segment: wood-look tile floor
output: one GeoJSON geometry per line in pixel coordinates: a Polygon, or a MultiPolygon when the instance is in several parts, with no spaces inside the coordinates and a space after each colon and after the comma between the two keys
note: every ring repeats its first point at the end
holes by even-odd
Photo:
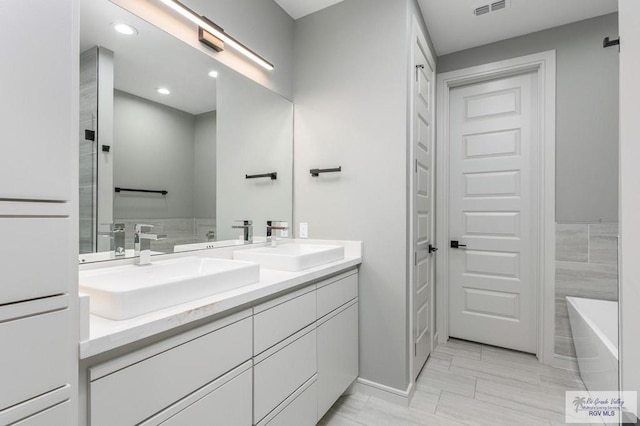
{"type": "Polygon", "coordinates": [[[429,425],[443,426],[452,425],[509,425],[564,425],[565,390],[584,390],[584,386],[577,373],[542,365],[533,355],[464,341],[452,339],[445,344],[440,345],[431,355],[418,379],[415,394],[410,407],[405,407],[360,394],[342,396],[318,424],[324,426],[380,426],[429,425]]]}

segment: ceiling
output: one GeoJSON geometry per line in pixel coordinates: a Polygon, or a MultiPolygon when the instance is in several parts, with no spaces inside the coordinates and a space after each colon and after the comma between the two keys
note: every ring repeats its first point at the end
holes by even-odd
{"type": "Polygon", "coordinates": [[[335,4],[339,3],[344,0],[275,0],[276,3],[290,15],[293,19],[297,19],[315,12],[335,4]]]}
{"type": "Polygon", "coordinates": [[[497,0],[418,0],[429,32],[438,56],[562,25],[614,12],[618,9],[616,0],[508,0],[509,7],[485,15],[475,16],[472,11],[477,7],[495,2],[497,0]]]}
{"type": "Polygon", "coordinates": [[[80,51],[83,52],[94,46],[101,46],[113,51],[115,66],[114,84],[116,89],[168,106],[196,115],[216,109],[216,79],[207,76],[209,71],[222,71],[220,65],[209,56],[197,50],[114,4],[108,1],[81,0],[81,20],[80,51]],[[138,30],[137,36],[122,36],[112,29],[112,23],[127,23],[138,30]],[[165,87],[171,90],[171,95],[162,95],[156,92],[158,87],[165,87]]]}
{"type": "MultiPolygon", "coordinates": [[[[418,0],[429,32],[438,56],[563,25],[606,14],[616,12],[618,0],[507,0],[508,8],[476,17],[472,12],[477,7],[495,2],[496,0],[418,0]]],[[[275,0],[292,18],[297,19],[340,2],[344,0],[275,0]]]]}

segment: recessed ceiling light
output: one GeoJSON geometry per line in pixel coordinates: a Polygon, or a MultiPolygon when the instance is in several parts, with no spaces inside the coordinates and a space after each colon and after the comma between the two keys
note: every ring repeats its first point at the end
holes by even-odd
{"type": "Polygon", "coordinates": [[[157,91],[160,94],[165,95],[169,95],[171,93],[169,89],[160,87],[162,88],[158,88],[157,91]]]}
{"type": "Polygon", "coordinates": [[[207,74],[212,78],[217,78],[218,76],[218,72],[216,71],[211,71],[207,74]]]}
{"type": "Polygon", "coordinates": [[[112,26],[115,31],[123,35],[131,36],[132,35],[137,35],[138,33],[137,29],[127,24],[121,23],[116,23],[112,24],[112,26]]]}

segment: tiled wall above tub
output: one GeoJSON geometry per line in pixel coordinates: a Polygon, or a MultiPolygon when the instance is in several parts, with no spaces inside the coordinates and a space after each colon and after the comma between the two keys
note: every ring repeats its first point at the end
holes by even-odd
{"type": "Polygon", "coordinates": [[[573,343],[565,297],[569,296],[618,301],[617,268],[617,246],[618,224],[605,223],[589,224],[556,224],[556,269],[555,298],[555,354],[575,358],[575,351],[573,343]]]}

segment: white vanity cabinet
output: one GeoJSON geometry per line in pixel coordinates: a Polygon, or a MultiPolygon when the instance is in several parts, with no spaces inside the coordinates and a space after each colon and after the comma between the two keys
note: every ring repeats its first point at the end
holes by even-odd
{"type": "Polygon", "coordinates": [[[358,376],[358,276],[355,272],[335,280],[328,280],[318,285],[317,294],[319,318],[317,322],[318,369],[318,420],[322,417],[358,376]]]}
{"type": "Polygon", "coordinates": [[[279,296],[145,347],[96,365],[88,364],[88,424],[92,426],[132,425],[149,426],[247,425],[266,426],[313,426],[356,378],[358,373],[358,274],[355,268],[330,278],[299,285],[292,291],[281,291],[279,296]]]}
{"type": "Polygon", "coordinates": [[[317,342],[315,325],[316,317],[316,297],[315,284],[254,307],[254,414],[254,424],[258,424],[270,413],[284,403],[286,399],[317,374],[317,342]]]}
{"type": "Polygon", "coordinates": [[[358,376],[358,274],[356,270],[351,270],[266,303],[254,308],[254,348],[272,347],[254,356],[254,421],[258,426],[269,425],[298,426],[316,423],[358,376]]]}

